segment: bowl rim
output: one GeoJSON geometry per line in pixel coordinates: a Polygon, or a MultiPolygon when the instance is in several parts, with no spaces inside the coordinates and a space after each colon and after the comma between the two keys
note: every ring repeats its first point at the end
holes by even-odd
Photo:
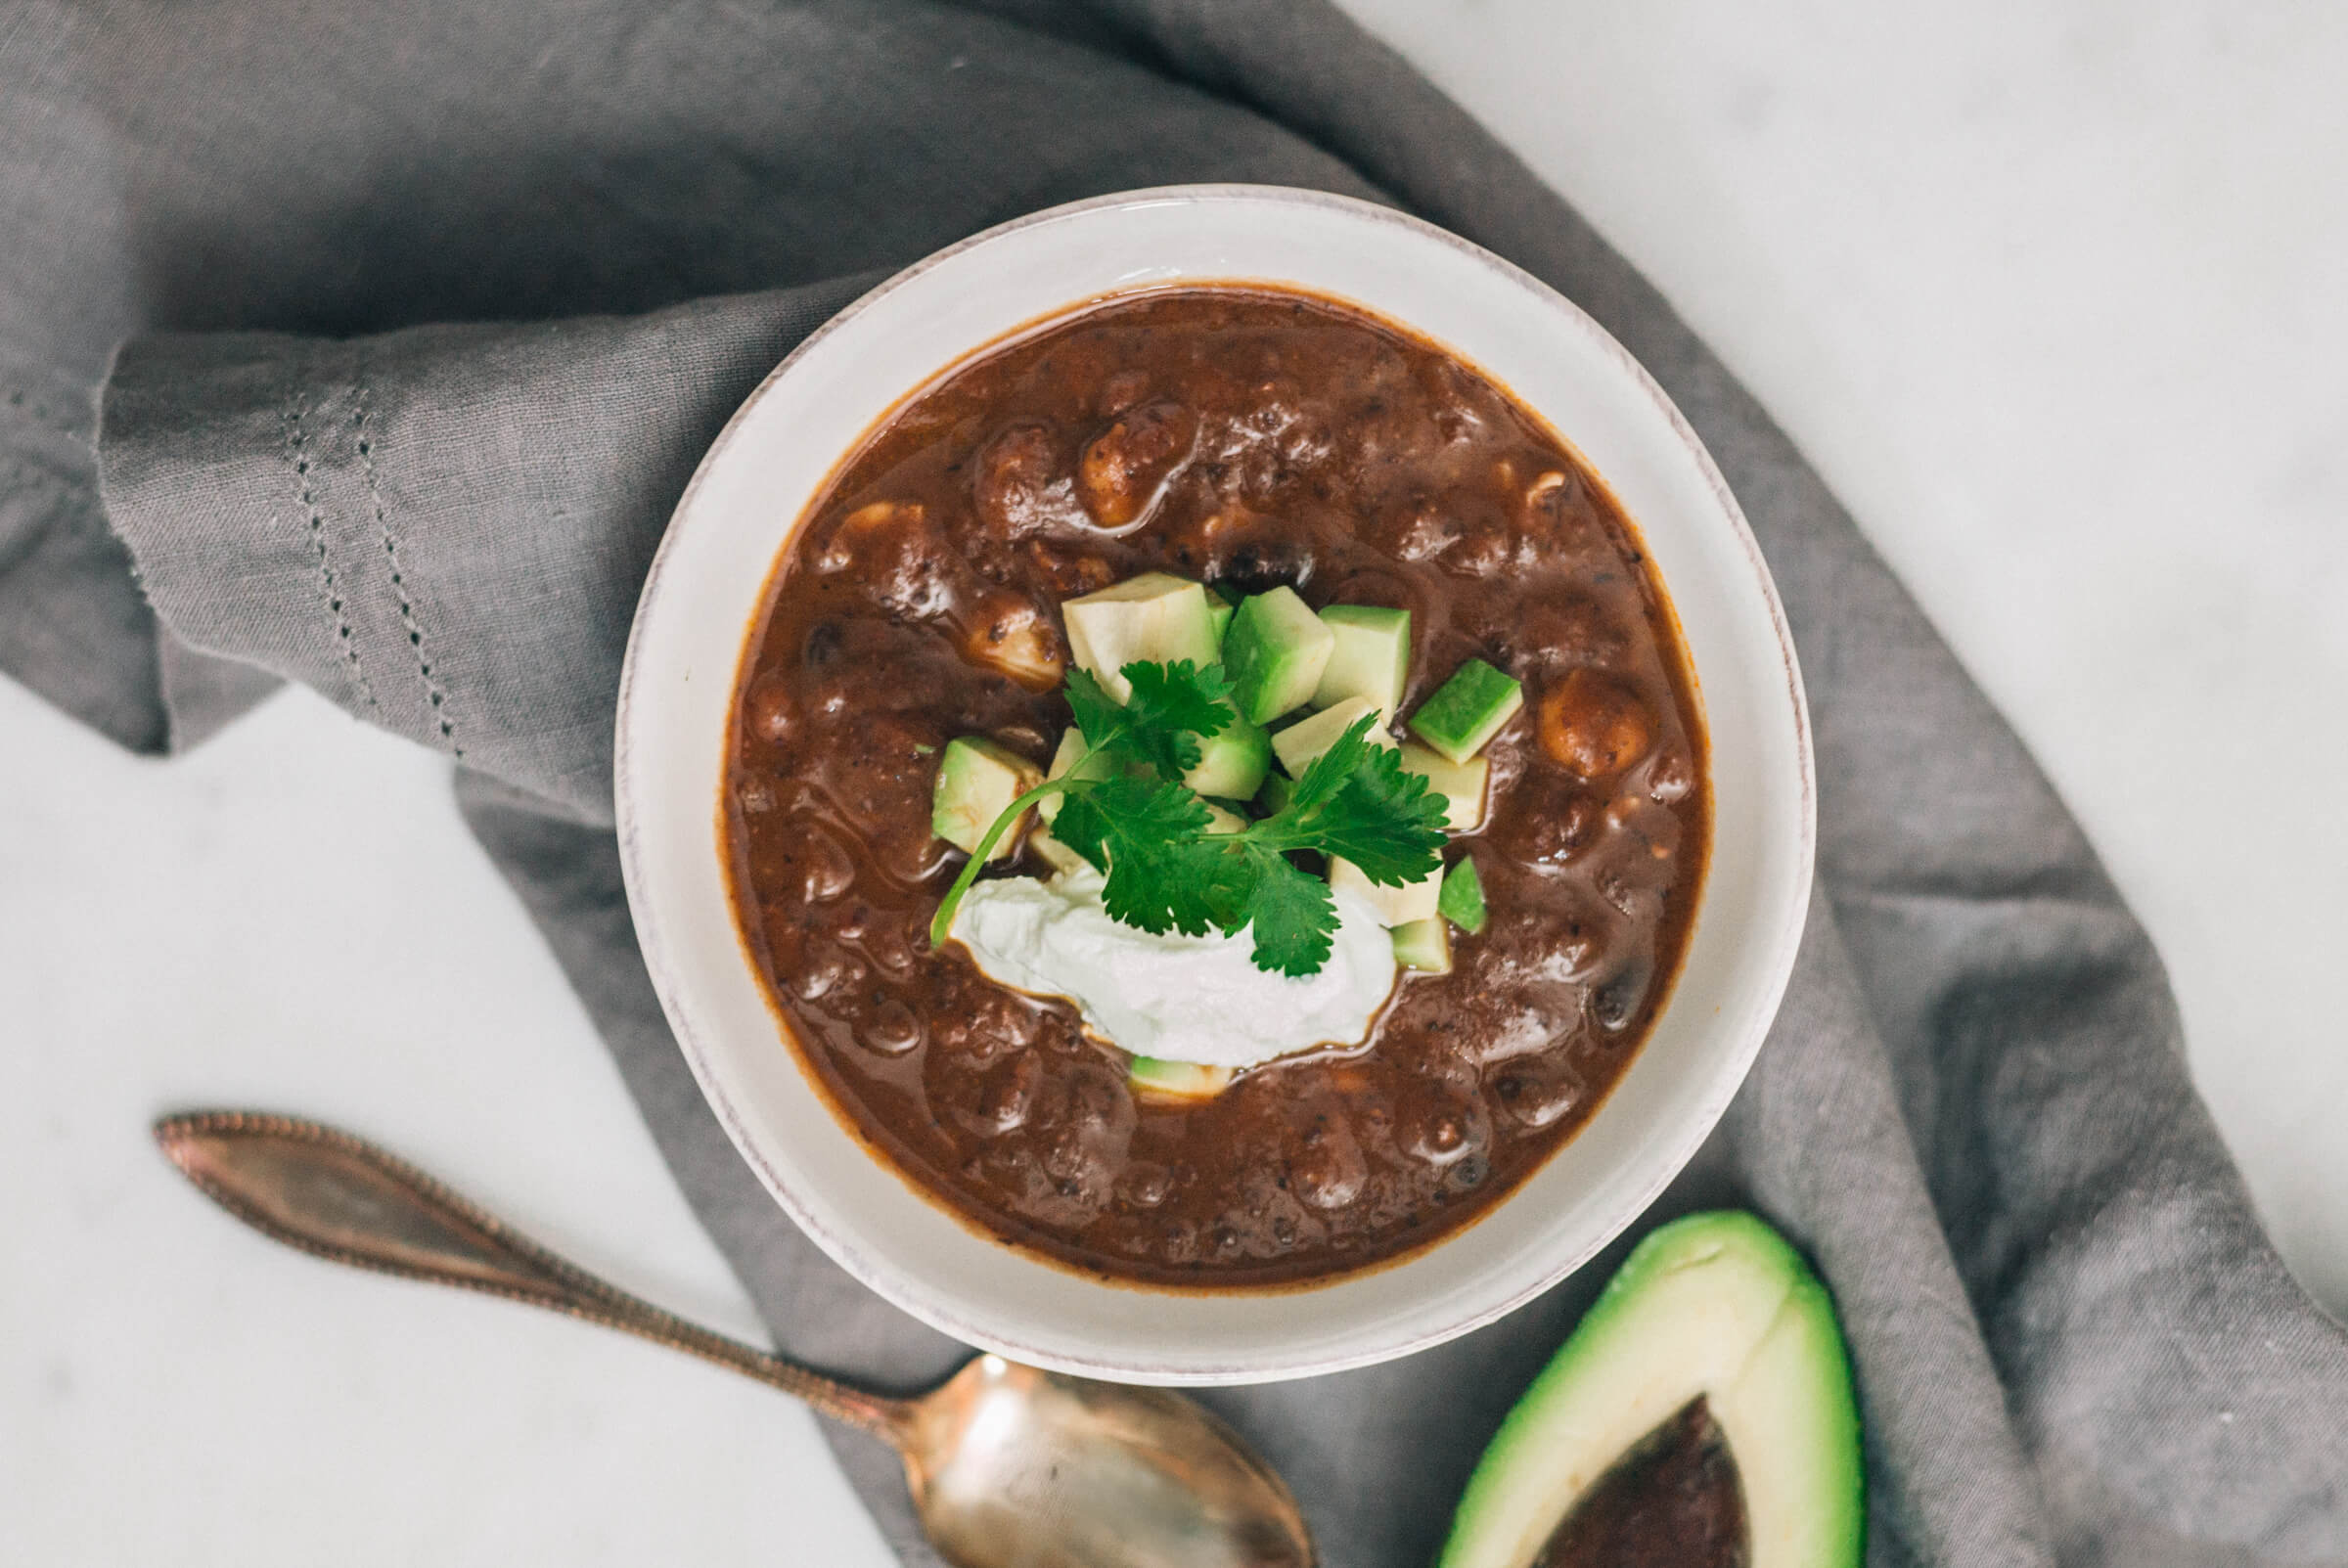
{"type": "MultiPolygon", "coordinates": [[[[1812,729],[1798,657],[1775,581],[1739,504],[1689,421],[1641,363],[1592,316],[1539,277],[1480,246],[1404,210],[1336,193],[1264,184],[1218,182],[1139,188],[1066,202],[1009,219],[929,253],[876,284],[810,332],[750,389],[710,442],[675,504],[641,587],[623,658],[614,716],[614,804],[623,881],[642,958],[673,1039],[730,1142],[773,1200],[823,1252],[882,1300],[959,1341],[1042,1367],[1131,1382],[1205,1385],[1282,1380],[1331,1373],[1417,1354],[1506,1317],[1576,1272],[1646,1211],[1693,1157],[1744,1082],[1783,1002],[1806,925],[1815,875],[1817,794],[1812,729]],[[1329,208],[1436,242],[1543,302],[1601,350],[1662,419],[1699,473],[1740,552],[1745,583],[1760,595],[1782,666],[1796,766],[1798,842],[1782,918],[1766,936],[1751,934],[1768,980],[1744,1008],[1738,1044],[1668,1142],[1668,1150],[1611,1230],[1492,1303],[1362,1349],[1278,1363],[1211,1365],[1188,1357],[1172,1365],[1073,1354],[973,1322],[952,1303],[913,1287],[815,1213],[764,1156],[682,1008],[670,1001],[679,986],[652,907],[639,811],[631,788],[637,710],[646,678],[645,634],[674,564],[687,519],[707,479],[770,391],[829,339],[931,271],[1011,235],[1109,210],[1176,203],[1228,202],[1329,208]]],[[[903,390],[876,414],[867,434],[922,389],[978,353],[1118,291],[1086,294],[944,359],[928,381],[903,390]]],[[[1062,1278],[1166,1302],[1200,1293],[1092,1276],[1022,1248],[1020,1258],[1062,1278]]],[[[1525,1194],[1521,1185],[1470,1223],[1390,1262],[1398,1264],[1429,1256],[1525,1194]]],[[[863,1133],[849,1129],[875,1164],[967,1227],[961,1215],[893,1167],[863,1133]]],[[[812,1076],[795,1042],[784,1041],[795,1067],[831,1115],[847,1120],[812,1076]]],[[[1379,1271],[1377,1265],[1273,1289],[1298,1292],[1379,1271]]],[[[1382,306],[1360,304],[1418,333],[1425,330],[1382,306]]],[[[780,550],[801,519],[794,513],[775,545],[780,550]]],[[[1197,279],[1198,287],[1248,281],[1197,279]]]]}

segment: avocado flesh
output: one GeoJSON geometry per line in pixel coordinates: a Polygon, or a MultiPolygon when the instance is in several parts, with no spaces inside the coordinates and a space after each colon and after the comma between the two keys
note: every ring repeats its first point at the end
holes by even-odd
{"type": "Polygon", "coordinates": [[[1390,723],[1398,712],[1406,685],[1410,660],[1409,611],[1369,605],[1337,605],[1325,607],[1318,614],[1335,640],[1311,700],[1315,707],[1327,708],[1350,696],[1362,696],[1378,708],[1383,721],[1390,723]]]}
{"type": "Polygon", "coordinates": [[[1436,918],[1443,874],[1440,865],[1422,880],[1398,885],[1376,883],[1352,862],[1332,854],[1328,861],[1328,880],[1332,891],[1346,891],[1377,913],[1381,924],[1390,928],[1436,918]]]}
{"type": "Polygon", "coordinates": [[[1694,1214],[1659,1229],[1637,1247],[1563,1346],[1503,1423],[1463,1496],[1438,1568],[1529,1568],[1572,1507],[1630,1451],[1699,1396],[1705,1400],[1737,1464],[1749,1527],[1749,1568],[1857,1568],[1864,1546],[1864,1492],[1859,1424],[1848,1361],[1826,1289],[1777,1232],[1748,1213],[1694,1214]]]}
{"type": "Polygon", "coordinates": [[[1412,733],[1454,764],[1466,764],[1523,707],[1522,685],[1481,659],[1468,659],[1419,709],[1408,722],[1412,733]]]}
{"type": "Polygon", "coordinates": [[[1452,832],[1472,832],[1483,825],[1489,770],[1489,758],[1479,755],[1458,764],[1417,741],[1405,741],[1399,745],[1399,760],[1403,771],[1427,778],[1429,790],[1445,799],[1446,827],[1452,832]]]}
{"type": "MultiPolygon", "coordinates": [[[[974,854],[989,829],[1016,798],[1041,783],[1044,775],[1033,764],[985,737],[961,737],[950,741],[943,752],[933,784],[932,827],[934,833],[968,853],[974,854]]],[[[990,859],[1001,860],[1017,853],[1019,838],[1016,826],[997,842],[990,859]]]]}
{"type": "Polygon", "coordinates": [[[1440,915],[1468,934],[1480,934],[1487,922],[1488,914],[1476,864],[1471,857],[1464,856],[1444,876],[1438,895],[1437,908],[1440,915]]]}
{"type": "MultiPolygon", "coordinates": [[[[1295,723],[1270,737],[1270,747],[1291,779],[1301,779],[1311,763],[1336,743],[1361,718],[1377,714],[1376,706],[1364,698],[1350,697],[1295,723]]],[[[1373,722],[1365,736],[1368,743],[1393,749],[1397,743],[1380,723],[1373,722]]]]}
{"type": "Polygon", "coordinates": [[[1445,920],[1438,917],[1407,922],[1391,928],[1391,940],[1396,963],[1404,967],[1431,974],[1449,974],[1453,967],[1449,930],[1445,920]]]}
{"type": "Polygon", "coordinates": [[[1235,1075],[1232,1068],[1136,1056],[1129,1065],[1129,1082],[1140,1092],[1168,1098],[1201,1100],[1213,1098],[1229,1085],[1235,1075]]]}
{"type": "MultiPolygon", "coordinates": [[[[1090,753],[1090,747],[1080,730],[1071,725],[1062,735],[1045,777],[1050,780],[1070,776],[1085,780],[1096,780],[1107,777],[1110,765],[1107,757],[1090,753]]],[[[1046,825],[1055,821],[1062,803],[1061,795],[1051,795],[1037,803],[1037,813],[1046,825]]]]}
{"type": "Polygon", "coordinates": [[[1231,685],[1233,701],[1243,719],[1263,726],[1307,703],[1315,691],[1334,646],[1333,634],[1291,589],[1283,586],[1242,602],[1222,639],[1221,658],[1231,685]]]}
{"type": "Polygon", "coordinates": [[[1268,772],[1271,756],[1270,737],[1261,729],[1235,716],[1223,731],[1199,739],[1200,762],[1184,774],[1183,784],[1197,794],[1244,801],[1256,795],[1268,772]]]}
{"type": "Polygon", "coordinates": [[[1211,632],[1219,648],[1237,607],[1238,600],[1220,586],[1210,584],[1206,586],[1207,604],[1211,632]]]}
{"type": "Polygon", "coordinates": [[[1093,675],[1108,697],[1121,704],[1130,699],[1132,687],[1122,672],[1130,663],[1187,661],[1199,668],[1218,660],[1218,647],[1206,592],[1200,584],[1160,572],[1149,572],[1061,604],[1061,617],[1073,662],[1093,675]]]}

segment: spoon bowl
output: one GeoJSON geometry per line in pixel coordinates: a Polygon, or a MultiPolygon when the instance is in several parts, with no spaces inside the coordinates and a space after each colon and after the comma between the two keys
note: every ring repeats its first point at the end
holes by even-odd
{"type": "Polygon", "coordinates": [[[1310,1563],[1311,1546],[1287,1487],[1226,1425],[1195,1402],[1168,1390],[1111,1384],[1035,1368],[988,1353],[913,1406],[902,1448],[913,1497],[932,1542],[951,1561],[973,1564],[1099,1563],[1145,1568],[1270,1568],[1310,1563]]]}

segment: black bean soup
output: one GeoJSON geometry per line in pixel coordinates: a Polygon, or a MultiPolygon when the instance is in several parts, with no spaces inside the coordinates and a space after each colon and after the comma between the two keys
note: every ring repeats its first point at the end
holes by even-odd
{"type": "MultiPolygon", "coordinates": [[[[1602,484],[1545,426],[1475,370],[1409,332],[1335,301],[1258,287],[1218,285],[1119,295],[1049,322],[958,367],[886,417],[822,492],[778,565],[742,667],[722,819],[739,921],[791,1040],[845,1120],[919,1187],[1001,1239],[1099,1275],[1154,1285],[1226,1287],[1300,1282],[1388,1259],[1456,1231],[1509,1192],[1587,1121],[1636,1053],[1686,949],[1708,847],[1709,807],[1699,712],[1670,611],[1633,527],[1602,484]],[[1172,1102],[1133,1090],[1121,1053],[1085,1035],[1072,1006],[1015,993],[980,974],[958,943],[933,950],[926,927],[964,857],[930,831],[938,748],[977,734],[1042,765],[1070,719],[1057,673],[1067,654],[1060,604],[1150,570],[1254,594],[1285,583],[1316,607],[1341,603],[1408,608],[1414,645],[1405,716],[1466,659],[1482,658],[1524,684],[1524,708],[1487,746],[1491,783],[1484,826],[1450,846],[1474,855],[1490,914],[1481,933],[1458,936],[1451,973],[1403,972],[1367,1044],[1249,1069],[1210,1099],[1172,1102]]],[[[1048,874],[1030,853],[1011,873],[1048,874]]]]}

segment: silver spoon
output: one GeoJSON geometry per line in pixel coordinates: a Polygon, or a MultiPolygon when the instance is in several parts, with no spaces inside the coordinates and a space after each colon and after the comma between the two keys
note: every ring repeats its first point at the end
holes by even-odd
{"type": "Polygon", "coordinates": [[[1193,1401],[1167,1390],[1112,1384],[1045,1371],[982,1354],[926,1396],[901,1401],[853,1388],[679,1319],[598,1279],[527,1239],[420,1171],[354,1137],[318,1124],[252,1112],[212,1112],[164,1118],[154,1131],[166,1155],[209,1197],[267,1235],[336,1262],[524,1301],[632,1333],[738,1370],[889,1442],[902,1454],[912,1498],[932,1545],[962,1568],[1311,1568],[1310,1534],[1287,1486],[1232,1430],[1193,1401]]]}

